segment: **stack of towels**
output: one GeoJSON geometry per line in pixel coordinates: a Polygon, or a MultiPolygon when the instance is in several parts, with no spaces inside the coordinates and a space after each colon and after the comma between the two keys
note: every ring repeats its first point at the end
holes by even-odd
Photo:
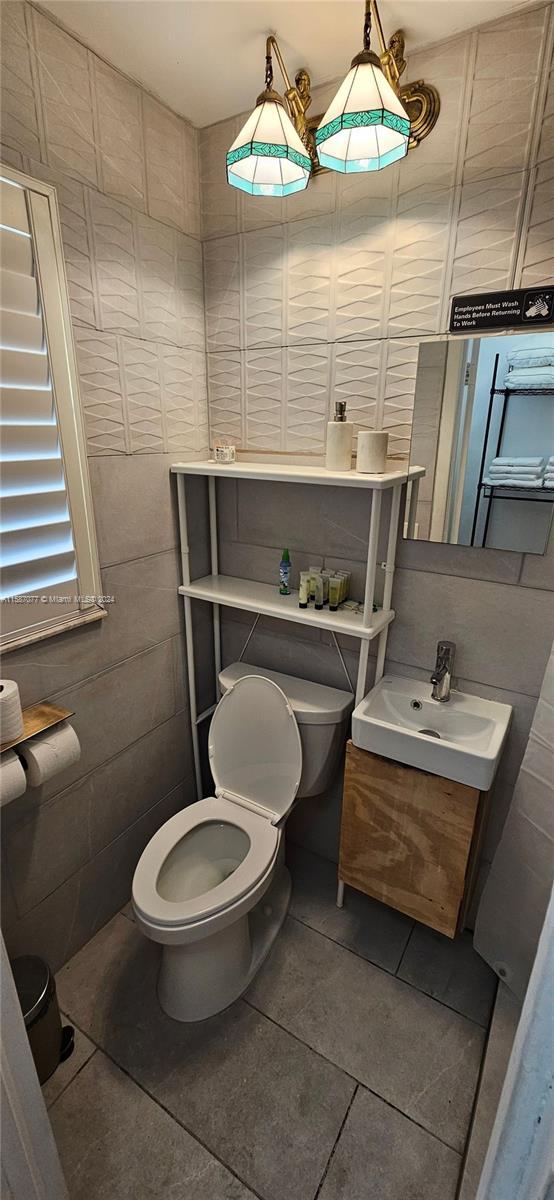
{"type": "MultiPolygon", "coordinates": [[[[514,488],[541,488],[543,484],[544,457],[498,457],[493,459],[489,469],[488,477],[483,481],[490,486],[508,486],[514,488]]],[[[552,466],[554,484],[554,456],[549,461],[552,466]]]]}
{"type": "Polygon", "coordinates": [[[546,488],[554,489],[554,455],[549,457],[546,465],[543,482],[546,488]]]}

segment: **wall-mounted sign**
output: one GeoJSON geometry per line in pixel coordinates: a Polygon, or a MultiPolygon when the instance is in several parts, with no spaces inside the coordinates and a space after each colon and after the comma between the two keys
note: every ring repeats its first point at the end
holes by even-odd
{"type": "Polygon", "coordinates": [[[554,324],[554,287],[533,288],[453,297],[451,307],[450,332],[465,332],[498,328],[529,327],[554,324]]]}

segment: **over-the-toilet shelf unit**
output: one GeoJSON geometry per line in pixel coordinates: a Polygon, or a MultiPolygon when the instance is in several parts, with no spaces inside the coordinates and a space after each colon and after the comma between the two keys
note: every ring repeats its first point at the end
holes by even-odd
{"type": "Polygon", "coordinates": [[[348,675],[336,636],[342,633],[359,639],[360,643],[356,690],[356,704],[360,702],[365,692],[370,641],[378,637],[376,683],[383,674],[389,624],[395,619],[391,600],[402,487],[409,479],[412,483],[408,534],[413,535],[419,479],[425,473],[423,468],[393,469],[378,475],[328,471],[321,467],[310,467],[287,464],[237,461],[231,465],[211,461],[177,463],[170,468],[177,478],[182,580],[179,591],[184,601],[187,665],[195,773],[198,797],[202,798],[202,786],[198,726],[213,713],[213,706],[200,713],[197,708],[191,602],[194,598],[213,604],[213,624],[216,697],[218,692],[221,663],[220,606],[235,608],[256,614],[255,621],[243,649],[243,655],[256,623],[262,615],[328,630],[333,638],[347,677],[348,675]],[[282,597],[276,585],[218,574],[218,549],[216,483],[217,477],[360,488],[372,492],[363,612],[358,614],[341,608],[336,612],[299,609],[297,591],[282,597]],[[212,574],[192,581],[190,575],[185,479],[186,475],[207,476],[208,482],[211,562],[212,574]],[[373,613],[383,491],[393,490],[389,512],[386,561],[383,565],[385,576],[382,608],[373,613]]]}

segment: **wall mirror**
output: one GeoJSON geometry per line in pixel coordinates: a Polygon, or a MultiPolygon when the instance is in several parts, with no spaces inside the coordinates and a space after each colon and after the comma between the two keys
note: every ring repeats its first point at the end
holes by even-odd
{"type": "Polygon", "coordinates": [[[545,552],[554,510],[554,332],[460,338],[420,343],[409,463],[425,467],[426,474],[415,488],[405,526],[405,536],[429,541],[541,554],[545,552]]]}

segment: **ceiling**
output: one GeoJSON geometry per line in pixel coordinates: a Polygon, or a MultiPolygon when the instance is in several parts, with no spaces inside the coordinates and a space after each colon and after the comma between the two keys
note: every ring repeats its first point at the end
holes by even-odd
{"type": "MultiPolygon", "coordinates": [[[[299,66],[307,66],[315,86],[343,75],[361,44],[364,5],[361,0],[43,0],[43,6],[100,55],[135,79],[196,125],[204,126],[251,108],[263,85],[265,37],[269,31],[277,34],[291,77],[299,66]]],[[[527,5],[530,0],[380,0],[380,13],[387,38],[398,27],[405,29],[408,52],[527,5]]]]}

